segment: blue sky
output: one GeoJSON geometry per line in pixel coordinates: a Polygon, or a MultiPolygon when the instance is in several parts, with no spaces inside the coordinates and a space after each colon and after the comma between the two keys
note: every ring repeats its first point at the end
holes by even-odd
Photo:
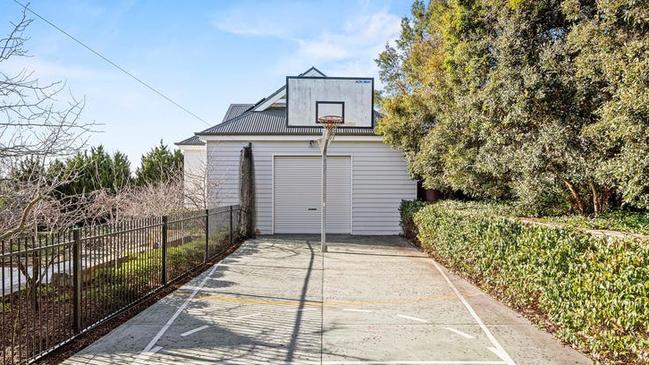
{"type": "MultiPolygon", "coordinates": [[[[155,1],[81,1],[69,0],[43,1],[33,0],[31,8],[213,124],[220,122],[228,104],[235,102],[255,102],[282,85],[286,75],[295,75],[314,65],[330,76],[378,76],[374,60],[387,41],[395,39],[399,32],[400,18],[408,14],[411,0],[347,1],[155,1]]],[[[6,74],[24,68],[32,69],[42,81],[65,80],[71,94],[78,98],[85,97],[84,119],[103,124],[89,142],[93,145],[102,144],[110,151],[120,150],[128,154],[133,167],[137,166],[141,155],[162,139],[170,145],[208,126],[186,114],[106,63],[37,18],[27,32],[31,39],[27,44],[31,57],[16,59],[1,66],[6,74]]],[[[20,7],[12,0],[0,0],[0,32],[5,35],[10,28],[9,23],[20,16],[20,7]]]]}

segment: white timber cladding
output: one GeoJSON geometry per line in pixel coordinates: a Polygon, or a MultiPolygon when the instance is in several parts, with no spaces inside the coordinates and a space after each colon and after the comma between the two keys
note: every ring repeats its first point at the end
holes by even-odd
{"type": "Polygon", "coordinates": [[[201,203],[205,202],[206,172],[207,165],[206,156],[206,146],[184,146],[180,148],[184,156],[183,171],[183,180],[185,195],[185,207],[192,209],[202,209],[206,208],[201,203]]]}
{"type": "MultiPolygon", "coordinates": [[[[401,153],[392,149],[379,140],[369,141],[350,141],[335,139],[329,148],[329,155],[350,156],[352,179],[352,219],[352,234],[400,234],[398,207],[402,199],[416,199],[416,182],[409,178],[406,161],[401,153]]],[[[261,140],[252,142],[255,176],[256,226],[261,234],[273,234],[273,156],[288,155],[305,155],[320,156],[319,147],[313,135],[313,142],[304,139],[300,140],[271,141],[261,140]]],[[[210,201],[221,206],[239,203],[239,166],[240,150],[249,143],[242,141],[220,141],[208,140],[207,146],[208,162],[207,176],[210,201]]],[[[319,185],[312,188],[315,195],[319,196],[319,185]]]]}
{"type": "Polygon", "coordinates": [[[373,83],[372,79],[334,78],[321,78],[301,77],[299,78],[287,78],[287,92],[288,96],[287,115],[289,126],[313,126],[318,125],[316,115],[316,102],[340,102],[344,111],[344,126],[357,127],[371,127],[373,112],[373,83]]]}
{"type": "MultiPolygon", "coordinates": [[[[275,155],[273,162],[273,230],[275,234],[308,233],[320,233],[321,227],[321,156],[293,156],[275,155]]],[[[327,233],[350,234],[352,221],[351,211],[352,195],[351,156],[329,156],[327,163],[327,233]]]]}

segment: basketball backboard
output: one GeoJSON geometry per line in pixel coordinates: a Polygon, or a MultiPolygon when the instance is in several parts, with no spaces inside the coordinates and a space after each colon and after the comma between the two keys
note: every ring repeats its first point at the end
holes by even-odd
{"type": "Polygon", "coordinates": [[[361,127],[372,128],[374,124],[373,116],[373,94],[374,82],[373,78],[312,77],[290,76],[286,80],[287,100],[287,127],[304,127],[321,126],[322,117],[334,117],[342,119],[337,127],[361,127]]]}

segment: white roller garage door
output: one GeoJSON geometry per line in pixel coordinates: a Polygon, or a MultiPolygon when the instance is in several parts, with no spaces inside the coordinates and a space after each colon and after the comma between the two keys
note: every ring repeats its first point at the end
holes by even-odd
{"type": "MultiPolygon", "coordinates": [[[[319,156],[275,156],[273,170],[273,209],[274,233],[278,234],[303,233],[320,233],[321,189],[321,160],[319,156]]],[[[329,156],[328,160],[327,183],[327,233],[351,233],[351,158],[347,156],[329,156]]]]}

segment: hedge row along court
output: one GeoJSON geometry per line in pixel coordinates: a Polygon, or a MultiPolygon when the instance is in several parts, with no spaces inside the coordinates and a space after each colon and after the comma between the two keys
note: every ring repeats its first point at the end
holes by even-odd
{"type": "Polygon", "coordinates": [[[573,228],[553,227],[525,224],[512,217],[502,215],[505,210],[474,203],[446,201],[429,205],[406,202],[402,208],[402,222],[405,228],[411,219],[421,247],[445,265],[476,283],[483,289],[524,313],[534,313],[534,319],[553,330],[556,336],[603,363],[628,364],[646,364],[649,359],[649,243],[637,240],[596,237],[573,228]]]}

